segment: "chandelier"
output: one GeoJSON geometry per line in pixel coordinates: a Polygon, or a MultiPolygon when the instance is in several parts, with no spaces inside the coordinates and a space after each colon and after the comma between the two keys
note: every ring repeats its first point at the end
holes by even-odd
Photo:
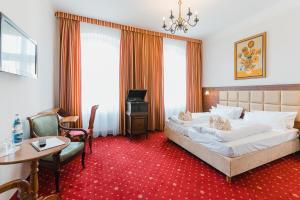
{"type": "Polygon", "coordinates": [[[178,1],[179,9],[179,15],[177,19],[176,20],[173,14],[173,12],[171,9],[171,13],[169,18],[170,20],[170,24],[171,25],[167,26],[165,18],[163,18],[163,24],[162,28],[166,31],[170,31],[173,35],[178,30],[182,30],[185,34],[188,30],[189,26],[193,27],[196,26],[199,20],[197,13],[195,11],[195,16],[191,23],[191,19],[193,15],[189,6],[187,14],[187,19],[183,18],[182,15],[182,0],[180,0],[178,1]]]}

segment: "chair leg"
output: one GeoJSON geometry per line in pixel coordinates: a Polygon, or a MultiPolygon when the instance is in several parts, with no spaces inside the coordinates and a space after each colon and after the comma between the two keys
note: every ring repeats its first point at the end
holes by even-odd
{"type": "Polygon", "coordinates": [[[86,155],[85,150],[83,150],[82,155],[82,161],[81,159],[82,163],[82,167],[85,168],[85,153],[86,155]]]}
{"type": "Polygon", "coordinates": [[[90,153],[92,153],[92,145],[93,137],[91,135],[89,138],[89,143],[90,153]]]}
{"type": "Polygon", "coordinates": [[[55,177],[56,192],[58,192],[56,193],[60,192],[60,152],[58,153],[54,155],[53,154],[53,159],[56,165],[54,173],[55,177]]]}
{"type": "Polygon", "coordinates": [[[232,177],[226,176],[226,181],[229,183],[231,183],[232,179],[232,177]]]}
{"type": "Polygon", "coordinates": [[[60,192],[60,170],[58,169],[56,169],[54,173],[55,177],[56,191],[57,193],[60,192]]]}

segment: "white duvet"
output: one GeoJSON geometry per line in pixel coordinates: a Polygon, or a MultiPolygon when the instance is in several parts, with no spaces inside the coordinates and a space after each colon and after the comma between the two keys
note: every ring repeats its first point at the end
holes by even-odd
{"type": "Polygon", "coordinates": [[[272,127],[266,124],[254,122],[246,121],[241,119],[237,120],[229,120],[231,124],[231,131],[223,131],[209,127],[209,118],[211,115],[211,113],[192,113],[192,120],[190,121],[186,121],[180,120],[177,116],[173,116],[169,118],[169,121],[171,121],[182,126],[194,129],[194,130],[200,134],[208,134],[212,135],[215,139],[216,141],[223,142],[228,142],[236,140],[265,132],[271,131],[272,127]]]}
{"type": "Polygon", "coordinates": [[[272,129],[272,127],[268,125],[253,122],[249,122],[242,120],[232,120],[230,121],[231,125],[231,130],[229,131],[224,131],[212,128],[209,127],[208,124],[202,125],[204,124],[193,125],[193,128],[200,134],[207,133],[213,135],[217,141],[222,142],[227,142],[236,140],[250,136],[273,130],[272,129]]]}
{"type": "Polygon", "coordinates": [[[192,120],[190,121],[184,121],[179,119],[178,116],[173,116],[169,117],[169,120],[181,125],[187,126],[191,126],[205,123],[208,123],[209,117],[212,114],[208,113],[192,113],[192,120]]]}

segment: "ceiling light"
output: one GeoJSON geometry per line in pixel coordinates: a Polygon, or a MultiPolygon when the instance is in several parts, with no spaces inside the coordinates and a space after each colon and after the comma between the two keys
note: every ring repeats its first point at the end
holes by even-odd
{"type": "Polygon", "coordinates": [[[197,12],[196,11],[194,17],[189,6],[187,14],[187,19],[183,18],[182,15],[182,0],[180,0],[178,1],[179,9],[179,15],[177,19],[175,19],[172,9],[169,17],[170,21],[170,25],[168,26],[167,26],[165,17],[164,19],[163,17],[163,24],[162,28],[167,31],[169,31],[173,34],[176,34],[174,33],[178,30],[184,31],[182,32],[187,33],[189,27],[193,27],[196,26],[199,20],[197,12]],[[193,18],[193,20],[190,19],[193,18]]]}

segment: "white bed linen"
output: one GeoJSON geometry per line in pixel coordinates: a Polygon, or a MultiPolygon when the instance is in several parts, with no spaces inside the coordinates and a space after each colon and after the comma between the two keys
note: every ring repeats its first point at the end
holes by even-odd
{"type": "Polygon", "coordinates": [[[210,116],[212,115],[208,112],[203,112],[205,113],[192,113],[192,120],[190,121],[184,121],[179,119],[178,116],[174,115],[174,116],[169,117],[169,121],[173,121],[175,123],[185,126],[191,126],[204,123],[208,123],[209,117],[210,116]]]}
{"type": "Polygon", "coordinates": [[[169,120],[166,124],[167,127],[179,134],[181,134],[206,147],[211,150],[228,157],[237,157],[249,153],[256,151],[265,149],[288,141],[292,140],[298,137],[297,129],[292,129],[285,131],[270,131],[259,134],[228,142],[220,142],[216,140],[214,136],[206,133],[201,133],[197,132],[194,128],[190,127],[183,126],[175,123],[169,120]]]}
{"type": "Polygon", "coordinates": [[[230,120],[231,128],[233,128],[229,131],[224,131],[213,128],[208,127],[208,123],[207,125],[204,124],[200,125],[193,125],[194,129],[200,133],[208,133],[212,135],[216,138],[217,141],[222,142],[227,142],[232,141],[246,137],[253,135],[259,134],[264,132],[271,131],[272,127],[268,125],[254,122],[249,122],[242,120],[230,120]]]}

